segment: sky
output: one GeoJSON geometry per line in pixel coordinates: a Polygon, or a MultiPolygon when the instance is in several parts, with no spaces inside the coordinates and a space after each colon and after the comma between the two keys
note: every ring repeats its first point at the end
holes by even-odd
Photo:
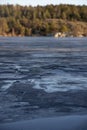
{"type": "Polygon", "coordinates": [[[34,6],[41,5],[54,4],[54,5],[57,4],[69,4],[82,5],[87,5],[87,0],[0,0],[0,4],[15,4],[24,5],[28,5],[26,6],[30,5],[34,6]]]}

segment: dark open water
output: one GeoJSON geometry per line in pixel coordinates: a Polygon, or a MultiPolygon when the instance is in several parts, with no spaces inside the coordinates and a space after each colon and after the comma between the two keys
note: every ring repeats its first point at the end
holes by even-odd
{"type": "Polygon", "coordinates": [[[0,121],[2,122],[13,121],[19,119],[36,118],[42,116],[56,116],[60,113],[69,113],[67,114],[82,112],[82,113],[87,112],[87,38],[62,38],[57,39],[52,37],[38,37],[32,38],[34,37],[14,38],[6,38],[0,37],[0,121]]]}

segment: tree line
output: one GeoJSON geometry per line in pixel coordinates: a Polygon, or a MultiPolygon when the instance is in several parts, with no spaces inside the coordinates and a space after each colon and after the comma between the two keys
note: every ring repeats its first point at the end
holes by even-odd
{"type": "Polygon", "coordinates": [[[84,6],[66,5],[62,5],[63,4],[59,5],[50,5],[33,7],[31,6],[10,5],[0,5],[0,35],[19,35],[23,36],[40,35],[51,35],[55,33],[56,32],[70,32],[74,31],[75,33],[76,27],[77,27],[77,31],[83,31],[83,34],[84,32],[86,36],[87,31],[86,33],[87,27],[86,29],[87,19],[87,6],[83,5],[84,6]],[[78,28],[77,25],[75,28],[75,23],[78,22],[78,28]]]}

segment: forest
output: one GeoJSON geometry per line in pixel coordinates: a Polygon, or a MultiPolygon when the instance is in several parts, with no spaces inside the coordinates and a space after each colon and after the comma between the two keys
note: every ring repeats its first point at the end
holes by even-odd
{"type": "Polygon", "coordinates": [[[85,5],[81,6],[69,5],[59,4],[61,5],[53,5],[39,6],[39,5],[35,7],[31,6],[10,5],[9,5],[0,5],[0,36],[52,36],[57,32],[72,34],[73,36],[84,35],[82,36],[87,36],[87,6],[85,5]]]}

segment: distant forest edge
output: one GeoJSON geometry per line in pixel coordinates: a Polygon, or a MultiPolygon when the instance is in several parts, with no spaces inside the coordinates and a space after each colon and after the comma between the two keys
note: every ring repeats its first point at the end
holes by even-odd
{"type": "Polygon", "coordinates": [[[39,6],[35,7],[29,6],[11,5],[0,5],[0,35],[3,36],[52,36],[56,33],[58,32],[67,34],[67,36],[71,35],[74,36],[87,36],[87,6],[83,5],[84,6],[66,5],[55,5],[39,6]]]}

